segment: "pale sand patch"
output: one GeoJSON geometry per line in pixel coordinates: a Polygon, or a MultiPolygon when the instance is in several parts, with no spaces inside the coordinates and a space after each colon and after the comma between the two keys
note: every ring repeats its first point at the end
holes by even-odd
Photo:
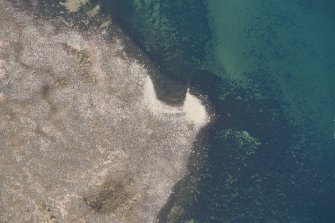
{"type": "Polygon", "coordinates": [[[66,2],[64,3],[61,2],[60,4],[64,6],[67,10],[71,12],[75,12],[79,10],[82,6],[86,5],[89,1],[90,0],[66,0],[66,2]]]}
{"type": "Polygon", "coordinates": [[[189,93],[188,89],[185,100],[182,106],[171,106],[166,104],[158,99],[152,81],[148,75],[146,78],[144,89],[144,97],[143,95],[144,100],[151,112],[158,114],[179,114],[185,116],[186,120],[192,123],[198,127],[202,127],[211,120],[207,112],[205,107],[202,103],[200,99],[189,93]]]}
{"type": "Polygon", "coordinates": [[[203,104],[200,99],[188,92],[190,91],[188,89],[186,96],[183,106],[183,111],[185,114],[186,119],[192,121],[196,126],[201,127],[208,123],[210,121],[210,117],[206,110],[205,106],[203,104]]]}

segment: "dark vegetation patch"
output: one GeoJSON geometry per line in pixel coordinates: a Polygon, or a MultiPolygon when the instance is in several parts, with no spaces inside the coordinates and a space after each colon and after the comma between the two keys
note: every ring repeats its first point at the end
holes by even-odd
{"type": "Polygon", "coordinates": [[[138,199],[137,194],[133,185],[133,178],[127,177],[120,179],[114,179],[110,176],[103,184],[96,189],[91,194],[84,197],[84,202],[91,208],[96,212],[100,214],[112,214],[117,216],[126,214],[131,209],[138,199]]]}

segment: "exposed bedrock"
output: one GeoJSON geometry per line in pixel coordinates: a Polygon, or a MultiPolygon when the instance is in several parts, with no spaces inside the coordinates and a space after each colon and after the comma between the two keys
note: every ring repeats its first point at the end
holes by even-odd
{"type": "Polygon", "coordinates": [[[186,164],[195,138],[201,127],[208,122],[208,116],[200,100],[188,93],[183,106],[171,107],[157,100],[151,81],[144,66],[124,53],[125,41],[119,38],[107,39],[101,31],[88,31],[81,33],[67,26],[55,28],[51,23],[35,17],[21,9],[12,7],[11,1],[0,0],[0,193],[0,222],[154,222],[160,209],[168,199],[173,186],[186,172],[186,164]]]}

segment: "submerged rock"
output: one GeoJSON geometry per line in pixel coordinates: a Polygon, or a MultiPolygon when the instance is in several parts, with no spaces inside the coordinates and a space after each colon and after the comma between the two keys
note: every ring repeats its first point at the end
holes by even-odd
{"type": "Polygon", "coordinates": [[[173,186],[186,172],[186,164],[195,138],[201,127],[209,121],[206,111],[200,100],[188,93],[183,106],[173,107],[158,101],[144,65],[124,52],[126,41],[118,36],[110,39],[105,36],[103,31],[79,31],[64,25],[55,26],[53,23],[62,24],[62,18],[53,18],[52,22],[36,17],[29,10],[13,6],[11,1],[0,0],[0,82],[0,222],[154,222],[159,211],[170,195],[173,186]]]}

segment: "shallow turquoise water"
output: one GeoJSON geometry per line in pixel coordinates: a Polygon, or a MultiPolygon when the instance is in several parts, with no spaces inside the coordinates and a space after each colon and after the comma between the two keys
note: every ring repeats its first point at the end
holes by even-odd
{"type": "Polygon", "coordinates": [[[100,1],[105,12],[110,15],[149,56],[160,72],[157,88],[163,100],[179,103],[175,96],[181,97],[188,85],[193,91],[205,96],[212,111],[217,116],[212,124],[205,129],[194,149],[195,153],[190,160],[189,169],[190,173],[176,186],[174,194],[165,208],[161,212],[161,222],[335,222],[335,142],[334,138],[335,94],[335,44],[335,1],[293,0],[289,1],[261,0],[250,1],[242,0],[183,0],[177,1],[149,0],[106,0],[100,1]]]}
{"type": "Polygon", "coordinates": [[[311,121],[317,129],[330,138],[333,130],[334,103],[335,99],[334,90],[335,77],[333,73],[335,69],[334,57],[335,49],[333,42],[335,35],[334,23],[335,19],[335,1],[322,1],[317,3],[313,1],[244,1],[240,0],[234,1],[225,0],[221,1],[208,0],[209,16],[214,27],[215,43],[214,52],[217,64],[222,64],[226,71],[225,75],[229,75],[233,79],[248,79],[251,73],[260,70],[267,71],[268,77],[275,82],[283,93],[284,100],[288,102],[287,110],[289,115],[301,122],[311,121]]]}

